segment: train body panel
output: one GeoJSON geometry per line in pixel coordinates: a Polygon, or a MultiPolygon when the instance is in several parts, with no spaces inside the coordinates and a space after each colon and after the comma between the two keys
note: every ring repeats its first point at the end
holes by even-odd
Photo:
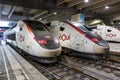
{"type": "Polygon", "coordinates": [[[87,39],[85,39],[85,45],[84,43],[85,47],[84,53],[85,51],[85,53],[89,53],[94,54],[95,52],[94,51],[95,45],[96,44],[87,39]],[[88,46],[89,45],[91,46],[88,46]]]}
{"type": "Polygon", "coordinates": [[[79,32],[75,31],[76,30],[71,27],[69,27],[69,24],[61,22],[55,21],[54,23],[54,21],[50,24],[55,24],[51,26],[52,28],[51,27],[52,32],[57,33],[55,34],[59,37],[61,45],[62,45],[62,47],[70,48],[71,49],[75,49],[77,51],[84,51],[85,49],[85,45],[84,47],[85,41],[83,35],[79,35],[79,32]],[[61,30],[64,29],[64,31],[61,30]]]}
{"type": "Polygon", "coordinates": [[[96,31],[103,39],[107,41],[120,42],[120,30],[117,29],[109,26],[99,25],[98,24],[96,31]]]}
{"type": "MultiPolygon", "coordinates": [[[[60,55],[61,51],[60,43],[59,42],[56,36],[52,33],[50,33],[45,27],[45,31],[44,28],[39,28],[40,27],[44,26],[44,25],[38,22],[37,23],[34,21],[20,21],[18,22],[16,27],[12,29],[5,33],[8,35],[9,38],[9,36],[11,33],[15,33],[15,40],[11,40],[11,37],[10,40],[8,37],[7,41],[8,43],[8,41],[12,41],[12,42],[16,43],[16,45],[12,44],[12,45],[16,46],[22,50],[33,56],[39,57],[42,58],[55,58],[60,55]],[[37,28],[39,29],[35,28],[35,27],[39,27],[37,28]]],[[[47,62],[51,62],[49,61],[51,60],[47,61],[47,62]]],[[[43,62],[45,61],[43,60],[42,60],[43,62]]],[[[54,62],[53,59],[52,62],[54,62]]]]}
{"type": "Polygon", "coordinates": [[[85,53],[82,55],[89,54],[94,55],[94,54],[98,55],[99,54],[105,54],[109,52],[109,47],[107,43],[98,35],[95,33],[90,31],[81,24],[77,22],[60,21],[59,21],[52,21],[51,24],[51,31],[53,32],[59,37],[60,41],[62,47],[65,48],[63,47],[76,51],[76,52],[80,52],[85,53]]]}
{"type": "Polygon", "coordinates": [[[15,41],[16,39],[16,33],[15,33],[17,28],[12,29],[10,32],[8,30],[4,33],[6,34],[7,33],[6,41],[15,46],[17,46],[17,42],[15,41]],[[8,36],[8,34],[12,35],[10,36],[8,36]],[[7,39],[10,38],[12,39],[7,39]]]}

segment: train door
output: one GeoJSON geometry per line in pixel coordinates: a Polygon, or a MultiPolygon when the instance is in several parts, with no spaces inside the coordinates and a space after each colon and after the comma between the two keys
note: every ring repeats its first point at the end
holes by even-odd
{"type": "Polygon", "coordinates": [[[111,41],[115,41],[113,40],[117,39],[117,33],[116,35],[117,31],[117,30],[111,27],[107,27],[106,30],[106,34],[107,32],[106,36],[106,40],[111,41]]]}
{"type": "Polygon", "coordinates": [[[20,49],[26,50],[25,44],[26,46],[25,39],[25,34],[23,28],[24,24],[23,26],[23,23],[19,22],[18,25],[18,30],[16,36],[17,34],[17,44],[20,49]]]}
{"type": "Polygon", "coordinates": [[[105,41],[106,39],[106,33],[107,35],[106,30],[106,26],[102,26],[98,25],[97,28],[97,32],[105,41]]]}
{"type": "Polygon", "coordinates": [[[62,47],[71,48],[71,41],[70,43],[71,38],[71,34],[69,25],[63,22],[59,22],[59,28],[58,26],[59,32],[59,36],[60,42],[62,46],[62,47]]]}
{"type": "Polygon", "coordinates": [[[85,47],[85,38],[83,36],[83,34],[82,36],[79,32],[79,34],[76,34],[75,37],[75,41],[74,48],[78,51],[84,51],[85,47]]]}
{"type": "Polygon", "coordinates": [[[112,30],[108,27],[106,27],[106,40],[110,40],[111,38],[111,36],[112,32],[111,34],[112,30]]]}
{"type": "Polygon", "coordinates": [[[63,23],[65,24],[61,23],[60,29],[62,36],[61,35],[62,41],[64,46],[68,46],[67,47],[75,50],[78,51],[82,50],[83,52],[84,48],[84,39],[83,35],[82,35],[77,31],[69,24],[65,23],[63,23]]]}

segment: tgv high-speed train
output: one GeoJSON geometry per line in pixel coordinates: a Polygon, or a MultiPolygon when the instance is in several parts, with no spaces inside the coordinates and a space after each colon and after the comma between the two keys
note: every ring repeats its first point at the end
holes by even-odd
{"type": "Polygon", "coordinates": [[[94,29],[104,40],[112,42],[120,42],[120,30],[113,27],[108,26],[104,25],[97,25],[96,29],[94,29]]]}
{"type": "Polygon", "coordinates": [[[60,55],[61,51],[61,47],[59,41],[56,36],[52,33],[51,34],[45,24],[42,23],[37,21],[27,20],[22,20],[18,22],[17,25],[14,26],[6,32],[7,37],[6,41],[11,44],[15,46],[16,46],[22,50],[35,57],[34,59],[40,61],[38,62],[48,63],[52,63],[57,61],[57,56],[60,55]]]}
{"type": "Polygon", "coordinates": [[[88,30],[89,29],[85,28],[87,27],[78,22],[62,21],[53,21],[49,24],[50,26],[50,28],[52,32],[53,32],[59,37],[61,45],[63,48],[63,50],[68,51],[70,51],[68,52],[73,54],[71,55],[75,55],[89,58],[97,59],[101,59],[103,56],[104,55],[109,52],[109,46],[107,42],[106,42],[97,34],[88,30]]]}

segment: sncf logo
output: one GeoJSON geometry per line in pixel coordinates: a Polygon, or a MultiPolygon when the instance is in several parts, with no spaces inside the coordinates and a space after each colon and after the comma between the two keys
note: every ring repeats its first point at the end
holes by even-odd
{"type": "Polygon", "coordinates": [[[112,37],[116,37],[116,34],[115,34],[109,33],[111,34],[107,34],[106,36],[112,38],[112,37]]]}
{"type": "Polygon", "coordinates": [[[21,35],[19,37],[19,41],[22,42],[24,41],[25,37],[21,35]]]}
{"type": "Polygon", "coordinates": [[[62,41],[69,40],[70,40],[70,35],[63,34],[59,36],[59,39],[64,40],[62,41]]]}

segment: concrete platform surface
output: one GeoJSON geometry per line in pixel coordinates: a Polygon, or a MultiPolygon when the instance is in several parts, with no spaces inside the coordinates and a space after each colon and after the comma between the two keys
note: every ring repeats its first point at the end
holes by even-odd
{"type": "Polygon", "coordinates": [[[4,44],[4,41],[1,46],[0,44],[0,80],[49,80],[33,66],[21,56],[14,50],[9,46],[4,44]]]}
{"type": "Polygon", "coordinates": [[[2,47],[1,45],[0,47],[0,80],[16,80],[16,78],[13,71],[7,58],[6,53],[5,55],[2,47]]]}

